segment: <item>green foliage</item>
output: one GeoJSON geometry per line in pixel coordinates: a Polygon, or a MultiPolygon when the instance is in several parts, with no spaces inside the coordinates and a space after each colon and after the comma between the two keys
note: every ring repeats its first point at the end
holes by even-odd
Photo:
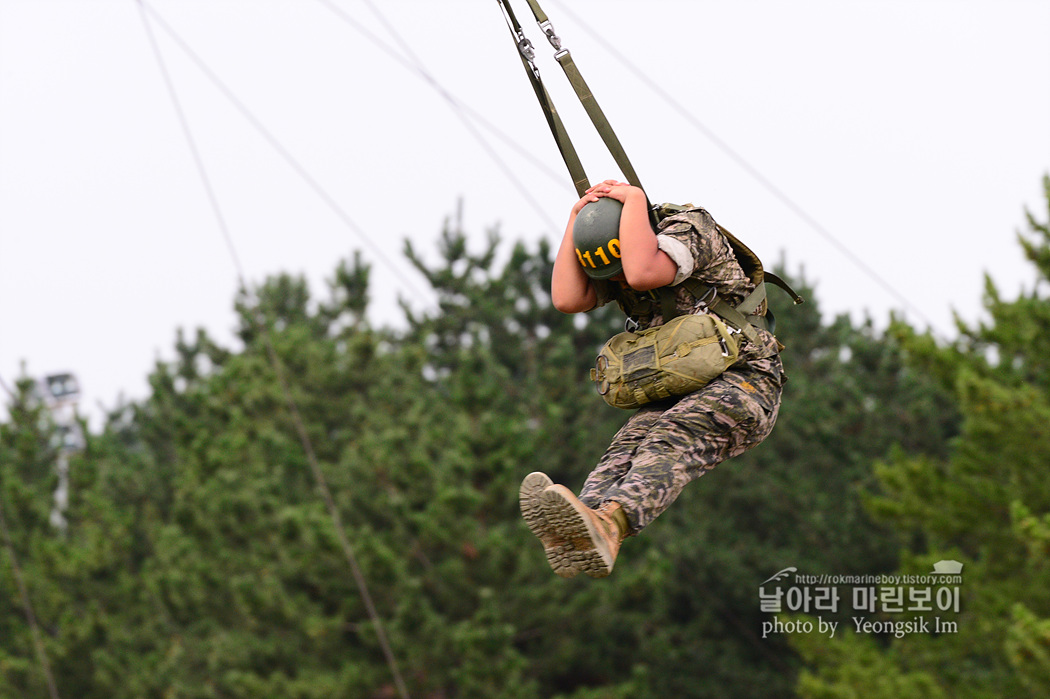
{"type": "MultiPolygon", "coordinates": [[[[877,645],[849,636],[839,639],[831,653],[822,654],[799,639],[796,643],[813,668],[800,679],[799,692],[804,697],[853,696],[931,696],[934,690],[921,684],[905,688],[914,678],[935,679],[937,693],[951,697],[1046,696],[1050,691],[1050,582],[1050,487],[1044,471],[1050,458],[1050,369],[1045,329],[1050,326],[1050,300],[1038,290],[1050,277],[1050,230],[1029,213],[1030,237],[1020,236],[1026,254],[1040,276],[1035,289],[1006,302],[989,280],[984,304],[990,320],[972,327],[959,320],[960,340],[946,347],[899,325],[892,330],[916,371],[926,372],[952,394],[962,417],[960,434],[945,443],[948,453],[919,455],[901,449],[874,467],[881,492],[867,496],[870,512],[905,536],[900,569],[903,573],[925,572],[938,559],[957,559],[965,564],[957,633],[921,634],[877,645]],[[850,648],[875,648],[876,656],[861,664],[852,657],[850,648]],[[891,688],[882,693],[870,693],[878,677],[891,688]],[[878,671],[860,670],[866,664],[878,671]]],[[[1050,180],[1043,180],[1050,205],[1050,180]]]]}
{"type": "MultiPolygon", "coordinates": [[[[869,468],[875,458],[943,464],[960,426],[951,386],[906,362],[916,343],[840,317],[826,325],[812,289],[800,279],[807,305],[778,309],[789,377],[778,427],[768,442],[704,477],[641,536],[626,542],[614,577],[603,580],[556,578],[518,514],[517,484],[534,469],[576,489],[627,415],[601,402],[586,376],[596,351],[623,323],[618,309],[606,307],[580,317],[561,314],[550,305],[551,249],[515,244],[503,262],[496,233],[476,252],[457,222],[446,224],[432,265],[408,245],[405,253],[438,295],[436,307],[418,315],[405,308],[405,330],[376,329],[366,320],[369,271],[359,258],[339,265],[324,298],[314,298],[305,280],[282,274],[237,297],[239,350],[221,346],[204,331],[176,335],[174,360],[155,365],[145,401],[117,407],[72,463],[73,491],[65,537],[48,525],[55,459],[45,412],[23,393],[0,428],[0,488],[62,697],[392,697],[397,693],[374,620],[353,574],[353,560],[360,570],[411,696],[588,699],[631,696],[740,697],[790,696],[803,663],[781,639],[761,639],[757,585],[774,571],[791,564],[811,572],[875,573],[893,569],[903,541],[899,531],[871,521],[861,494],[879,488],[869,468]],[[349,561],[312,472],[308,445],[332,494],[353,559],[349,561]]],[[[43,695],[44,688],[6,556],[0,566],[0,696],[43,695]]],[[[1013,652],[1028,681],[1038,681],[1044,604],[1014,611],[1013,652]]],[[[1001,513],[1031,553],[1048,545],[1041,499],[1001,513]]],[[[886,689],[931,686],[925,670],[899,680],[884,673],[886,689]]],[[[893,509],[904,486],[883,472],[884,508],[893,509]]],[[[974,367],[974,401],[997,389],[974,367]]],[[[968,544],[945,513],[944,545],[968,544]]],[[[1016,472],[1017,487],[1035,487],[1033,475],[1016,472]]],[[[999,564],[1032,561],[1015,550],[999,564]]],[[[839,672],[838,686],[852,681],[854,670],[839,672]]],[[[1022,398],[1010,392],[997,399],[1011,406],[1022,398]]],[[[908,509],[898,521],[922,521],[908,509]]]]}
{"type": "Polygon", "coordinates": [[[872,638],[847,632],[834,643],[818,635],[800,634],[794,637],[793,644],[809,664],[818,666],[823,670],[819,676],[804,670],[800,675],[797,689],[801,696],[817,699],[940,699],[948,696],[930,672],[910,669],[907,651],[901,647],[898,652],[888,651],[872,638]]]}

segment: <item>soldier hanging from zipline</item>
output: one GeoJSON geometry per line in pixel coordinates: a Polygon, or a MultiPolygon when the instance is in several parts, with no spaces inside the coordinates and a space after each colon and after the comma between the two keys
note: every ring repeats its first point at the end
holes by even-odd
{"type": "Polygon", "coordinates": [[[586,312],[615,300],[627,315],[632,332],[628,340],[639,347],[619,357],[610,356],[594,375],[604,395],[619,394],[617,405],[640,407],[623,426],[586,480],[578,496],[539,471],[526,476],[520,488],[521,511],[528,526],[542,542],[553,571],[566,578],[582,572],[597,578],[610,574],[622,540],[641,532],[676,499],[685,486],[718,464],[757,445],[770,434],[779,410],[784,374],[777,341],[766,327],[764,300],[751,311],[756,284],[740,264],[730,237],[703,208],[688,208],[663,218],[656,230],[651,227],[645,194],[638,188],[612,179],[592,187],[573,207],[553,271],[552,298],[557,309],[569,313],[586,312]],[[676,331],[669,343],[648,345],[633,338],[651,336],[670,321],[692,315],[717,316],[712,307],[737,310],[747,327],[747,334],[724,321],[704,338],[676,331]],[[679,376],[662,377],[657,365],[670,366],[683,355],[699,354],[709,347],[707,374],[717,374],[702,387],[680,395],[671,395],[679,376]],[[610,367],[619,361],[625,367],[610,387],[610,367]]]}
{"type": "Polygon", "coordinates": [[[539,76],[534,50],[506,0],[499,1],[526,72],[580,198],[572,209],[555,264],[552,282],[552,303],[565,313],[585,312],[615,300],[628,317],[628,331],[612,338],[599,355],[591,376],[608,404],[636,410],[616,436],[586,480],[578,496],[540,471],[526,475],[519,492],[521,511],[528,526],[542,543],[553,571],[566,578],[582,572],[597,578],[610,575],[622,540],[641,532],[678,497],[685,485],[723,461],[759,444],[770,432],[777,417],[785,377],[766,297],[766,280],[784,288],[799,304],[802,300],[780,278],[764,270],[758,257],[700,207],[671,205],[651,206],[627,155],[571,57],[536,0],[527,1],[541,30],[555,49],[555,57],[628,183],[612,180],[591,187],[572,142],[539,76]]]}

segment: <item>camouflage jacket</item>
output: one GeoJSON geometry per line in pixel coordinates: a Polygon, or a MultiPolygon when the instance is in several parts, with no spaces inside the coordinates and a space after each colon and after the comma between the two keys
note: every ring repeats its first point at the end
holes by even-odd
{"type": "MultiPolygon", "coordinates": [[[[718,295],[736,307],[755,287],[737,261],[727,240],[718,229],[713,218],[704,209],[694,209],[669,216],[659,223],[657,234],[658,246],[678,265],[678,273],[671,286],[676,287],[676,306],[678,311],[691,314],[700,312],[697,299],[680,285],[686,279],[695,278],[706,286],[715,286],[718,295]]],[[[599,307],[615,300],[626,313],[643,299],[652,299],[647,313],[632,316],[642,330],[664,323],[657,293],[636,291],[619,282],[607,281],[593,281],[597,294],[599,307]]],[[[758,343],[747,342],[741,335],[741,360],[769,358],[778,354],[777,342],[771,333],[757,328],[758,343]]]]}

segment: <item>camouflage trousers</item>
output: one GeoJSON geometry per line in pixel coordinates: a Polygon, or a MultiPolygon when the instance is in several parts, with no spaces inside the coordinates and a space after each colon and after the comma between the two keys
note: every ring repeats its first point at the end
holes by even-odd
{"type": "Polygon", "coordinates": [[[623,507],[631,526],[631,535],[636,534],[663,512],[679,495],[686,485],[724,461],[757,445],[770,434],[778,414],[784,377],[779,355],[735,365],[702,389],[679,398],[648,404],[639,409],[618,432],[605,453],[587,479],[578,498],[592,509],[607,501],[616,501],[623,507]]]}

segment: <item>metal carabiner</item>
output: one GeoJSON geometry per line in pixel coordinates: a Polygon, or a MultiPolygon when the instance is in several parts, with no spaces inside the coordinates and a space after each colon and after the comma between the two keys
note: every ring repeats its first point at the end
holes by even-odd
{"type": "Polygon", "coordinates": [[[535,56],[535,50],[531,41],[526,37],[522,36],[518,43],[518,47],[523,56],[528,60],[530,64],[534,64],[535,56]]]}
{"type": "Polygon", "coordinates": [[[704,294],[696,302],[697,306],[705,313],[709,312],[711,304],[717,299],[717,290],[715,286],[710,286],[704,294]]]}
{"type": "Polygon", "coordinates": [[[546,36],[553,47],[557,51],[562,51],[562,42],[559,36],[555,32],[551,22],[549,19],[542,22],[538,25],[546,36]]]}
{"type": "Polygon", "coordinates": [[[596,357],[594,373],[594,377],[597,391],[600,395],[606,395],[610,389],[610,384],[608,380],[605,376],[605,372],[608,367],[608,359],[604,354],[600,354],[596,357]]]}

